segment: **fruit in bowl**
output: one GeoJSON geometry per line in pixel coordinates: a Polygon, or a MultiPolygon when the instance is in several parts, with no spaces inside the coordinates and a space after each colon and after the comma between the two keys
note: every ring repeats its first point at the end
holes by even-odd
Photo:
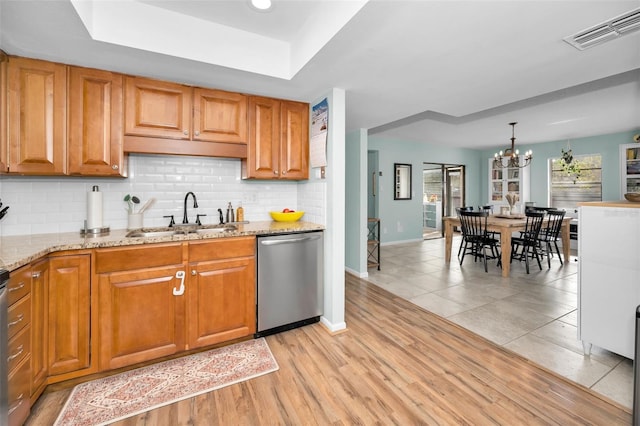
{"type": "Polygon", "coordinates": [[[273,220],[280,222],[293,222],[297,221],[304,215],[304,211],[296,211],[286,208],[279,212],[274,211],[270,211],[270,214],[273,220]]]}

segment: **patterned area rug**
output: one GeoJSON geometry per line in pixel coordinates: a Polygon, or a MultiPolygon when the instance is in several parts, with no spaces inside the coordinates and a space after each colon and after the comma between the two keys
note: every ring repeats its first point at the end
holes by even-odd
{"type": "Polygon", "coordinates": [[[275,371],[279,368],[264,338],[260,338],[156,364],[78,385],[72,391],[54,426],[87,425],[102,425],[126,418],[159,407],[275,371]]]}

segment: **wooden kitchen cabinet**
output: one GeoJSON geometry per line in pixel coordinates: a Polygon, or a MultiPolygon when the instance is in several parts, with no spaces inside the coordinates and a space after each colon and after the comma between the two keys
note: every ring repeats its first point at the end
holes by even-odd
{"type": "Polygon", "coordinates": [[[30,413],[31,355],[31,269],[28,265],[11,272],[7,288],[8,304],[6,337],[8,341],[7,363],[8,379],[8,397],[9,425],[22,425],[30,413]]]}
{"type": "Polygon", "coordinates": [[[189,140],[191,136],[192,88],[188,86],[138,77],[125,77],[125,134],[130,135],[189,140]]]}
{"type": "Polygon", "coordinates": [[[255,266],[255,237],[244,237],[208,242],[193,242],[189,244],[189,267],[190,273],[187,297],[187,323],[188,350],[252,335],[256,329],[255,266]]]}
{"type": "Polygon", "coordinates": [[[231,143],[247,145],[247,97],[243,94],[212,89],[194,88],[193,97],[193,140],[231,143]]]}
{"type": "Polygon", "coordinates": [[[69,95],[68,100],[69,122],[68,153],[68,173],[72,175],[99,176],[126,176],[127,172],[123,147],[122,108],[123,110],[122,75],[100,70],[76,67],[69,67],[69,95]]]}
{"type": "Polygon", "coordinates": [[[155,359],[188,350],[252,335],[255,331],[255,237],[239,237],[221,239],[212,242],[204,241],[147,245],[128,248],[112,248],[96,250],[95,266],[99,287],[100,369],[104,371],[155,359]]]}
{"type": "Polygon", "coordinates": [[[8,170],[8,153],[7,130],[7,85],[8,63],[8,56],[0,49],[0,173],[6,173],[8,170]]]}
{"type": "Polygon", "coordinates": [[[246,160],[242,160],[242,179],[278,179],[299,180],[308,179],[309,175],[308,165],[309,151],[309,113],[308,104],[261,97],[249,97],[249,142],[246,160]]]}
{"type": "Polygon", "coordinates": [[[72,372],[76,373],[91,367],[91,294],[90,271],[90,254],[85,254],[53,256],[49,258],[48,313],[48,365],[49,375],[54,376],[72,372]]]}
{"type": "Polygon", "coordinates": [[[21,174],[46,175],[62,175],[66,173],[66,115],[67,69],[65,65],[51,62],[24,58],[10,57],[8,64],[8,130],[9,172],[21,174]]]}
{"type": "Polygon", "coordinates": [[[242,158],[246,156],[247,130],[247,98],[242,94],[211,89],[195,88],[179,84],[136,77],[126,77],[125,82],[125,151],[132,152],[195,155],[205,155],[242,158]]]}
{"type": "Polygon", "coordinates": [[[31,377],[31,403],[33,404],[39,396],[44,390],[48,373],[47,347],[48,335],[48,302],[49,280],[49,267],[48,259],[43,259],[33,264],[31,268],[31,377]]]}
{"type": "Polygon", "coordinates": [[[184,296],[174,294],[174,289],[180,290],[181,279],[177,277],[178,272],[185,273],[182,243],[137,246],[130,248],[111,248],[96,251],[96,271],[98,280],[100,337],[100,370],[108,370],[177,353],[184,349],[184,333],[179,330],[183,327],[184,309],[184,296]]]}

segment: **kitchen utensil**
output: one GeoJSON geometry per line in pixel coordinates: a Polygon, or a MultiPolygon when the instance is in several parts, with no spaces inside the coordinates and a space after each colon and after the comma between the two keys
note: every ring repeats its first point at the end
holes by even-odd
{"type": "Polygon", "coordinates": [[[298,220],[303,216],[305,212],[303,211],[285,212],[287,213],[271,211],[270,214],[273,220],[280,222],[294,222],[298,220]]]}
{"type": "Polygon", "coordinates": [[[137,213],[140,214],[144,213],[148,208],[152,207],[155,202],[156,202],[156,198],[151,197],[144,205],[143,205],[137,213]]]}
{"type": "Polygon", "coordinates": [[[9,206],[5,206],[1,211],[0,209],[0,219],[1,219],[6,215],[9,208],[9,206]]]}

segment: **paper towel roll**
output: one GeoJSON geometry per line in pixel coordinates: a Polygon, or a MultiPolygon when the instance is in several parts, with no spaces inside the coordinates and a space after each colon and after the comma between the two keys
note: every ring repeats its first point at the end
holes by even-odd
{"type": "Polygon", "coordinates": [[[94,186],[92,191],[87,194],[87,229],[94,229],[103,227],[103,197],[101,192],[99,191],[98,186],[94,186]]]}

